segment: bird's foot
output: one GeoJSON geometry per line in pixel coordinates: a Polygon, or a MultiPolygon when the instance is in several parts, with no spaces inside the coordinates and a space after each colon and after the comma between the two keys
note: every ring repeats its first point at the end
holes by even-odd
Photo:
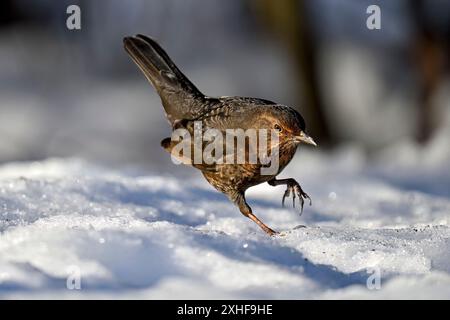
{"type": "Polygon", "coordinates": [[[272,229],[268,227],[267,228],[263,228],[264,231],[270,236],[274,236],[279,234],[279,232],[275,231],[272,229]]]}
{"type": "Polygon", "coordinates": [[[303,190],[299,184],[298,182],[293,179],[287,183],[287,188],[283,196],[282,201],[282,205],[284,208],[285,198],[290,196],[292,193],[293,205],[294,209],[295,207],[295,200],[298,196],[300,203],[301,207],[300,216],[303,212],[303,209],[305,200],[308,199],[310,204],[311,205],[312,205],[312,201],[309,195],[305,192],[303,190]]]}

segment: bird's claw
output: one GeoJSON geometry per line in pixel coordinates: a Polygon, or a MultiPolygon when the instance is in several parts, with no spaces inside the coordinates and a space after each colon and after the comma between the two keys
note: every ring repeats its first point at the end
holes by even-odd
{"type": "Polygon", "coordinates": [[[305,200],[308,199],[310,203],[310,205],[312,205],[312,201],[309,195],[305,192],[303,190],[300,185],[296,182],[291,182],[293,183],[288,183],[287,188],[283,196],[282,201],[282,206],[284,207],[285,202],[285,198],[290,196],[291,192],[292,194],[293,202],[293,206],[295,209],[295,200],[298,195],[301,207],[300,216],[303,212],[303,209],[305,200]]]}

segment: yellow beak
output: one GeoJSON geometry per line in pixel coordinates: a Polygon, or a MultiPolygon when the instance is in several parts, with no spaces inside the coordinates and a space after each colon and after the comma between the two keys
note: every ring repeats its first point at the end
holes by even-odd
{"type": "Polygon", "coordinates": [[[317,145],[313,139],[314,138],[312,138],[302,131],[300,135],[295,137],[295,140],[300,143],[304,143],[309,144],[314,146],[318,146],[317,145]]]}

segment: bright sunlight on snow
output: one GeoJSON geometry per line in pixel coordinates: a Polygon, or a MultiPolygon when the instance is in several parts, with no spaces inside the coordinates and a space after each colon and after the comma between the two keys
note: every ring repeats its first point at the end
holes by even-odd
{"type": "Polygon", "coordinates": [[[273,188],[266,184],[249,189],[248,197],[255,213],[266,223],[283,234],[270,238],[245,217],[222,195],[211,188],[199,174],[187,179],[145,173],[139,174],[103,168],[77,159],[50,159],[41,162],[5,164],[0,169],[0,298],[314,298],[450,298],[450,232],[448,224],[450,209],[448,149],[436,139],[425,151],[434,156],[426,161],[419,156],[425,152],[407,143],[397,146],[408,158],[396,158],[389,149],[375,161],[368,162],[359,150],[350,146],[325,155],[317,150],[302,148],[282,176],[296,177],[313,199],[313,206],[306,205],[302,216],[290,206],[281,208],[282,187],[273,188]],[[67,284],[73,270],[79,270],[81,290],[68,290],[67,284]]]}

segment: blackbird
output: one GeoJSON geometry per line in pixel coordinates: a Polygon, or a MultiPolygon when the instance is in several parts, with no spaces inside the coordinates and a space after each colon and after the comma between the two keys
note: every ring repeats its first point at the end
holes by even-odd
{"type": "MultiPolygon", "coordinates": [[[[316,146],[314,140],[305,133],[305,120],[295,109],[263,99],[244,97],[210,97],[202,94],[186,76],[182,73],[156,41],[144,35],[137,35],[132,37],[125,37],[123,41],[125,50],[155,88],[161,99],[167,119],[174,130],[183,128],[192,133],[195,122],[200,122],[203,131],[211,128],[223,132],[229,129],[265,129],[277,132],[278,162],[277,170],[270,174],[262,174],[261,168],[265,166],[261,162],[253,163],[226,163],[217,161],[212,163],[190,161],[184,162],[200,170],[209,183],[224,194],[239,207],[241,213],[252,220],[268,234],[273,235],[277,233],[266,225],[254,215],[245,198],[245,192],[248,188],[267,181],[271,186],[286,185],[287,187],[282,199],[283,207],[285,198],[292,194],[294,208],[296,196],[300,200],[302,213],[304,201],[308,199],[311,206],[311,198],[303,190],[298,182],[292,178],[284,179],[276,179],[277,175],[283,170],[293,157],[299,144],[304,143],[316,146]]],[[[167,152],[172,152],[176,142],[171,138],[166,138],[160,143],[167,152]]],[[[238,152],[235,147],[232,152],[238,152]]]]}

